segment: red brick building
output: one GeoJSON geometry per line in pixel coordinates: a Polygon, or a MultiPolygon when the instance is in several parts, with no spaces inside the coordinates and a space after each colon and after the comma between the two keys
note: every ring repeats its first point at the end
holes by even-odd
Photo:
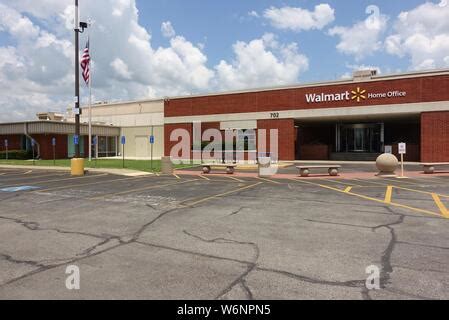
{"type": "MultiPolygon", "coordinates": [[[[0,152],[21,150],[30,152],[34,149],[35,158],[46,160],[55,158],[58,159],[66,159],[74,156],[74,140],[75,124],[70,122],[41,120],[13,123],[6,123],[0,124],[0,152]],[[53,149],[53,142],[55,142],[55,146],[53,149]]],[[[101,125],[94,125],[92,128],[94,136],[98,137],[99,143],[93,147],[93,154],[98,154],[98,149],[104,148],[101,141],[110,141],[109,146],[113,143],[113,149],[109,154],[114,157],[117,153],[117,143],[120,133],[120,128],[111,126],[101,125]]],[[[81,131],[81,137],[79,140],[81,152],[81,156],[88,157],[88,125],[82,124],[80,129],[81,131]]]]}
{"type": "Polygon", "coordinates": [[[397,153],[397,145],[401,142],[407,143],[407,153],[405,157],[406,161],[449,161],[449,70],[434,71],[383,76],[378,76],[373,71],[355,73],[353,79],[287,87],[173,98],[165,100],[165,156],[170,155],[171,148],[178,143],[169,139],[173,129],[182,128],[192,133],[193,122],[202,122],[202,132],[209,128],[224,129],[277,129],[279,134],[279,160],[372,160],[391,147],[393,153],[397,153]]]}

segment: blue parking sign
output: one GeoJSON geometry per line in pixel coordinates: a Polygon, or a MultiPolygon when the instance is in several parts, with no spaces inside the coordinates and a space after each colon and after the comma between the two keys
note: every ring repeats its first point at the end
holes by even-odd
{"type": "Polygon", "coordinates": [[[52,146],[56,146],[56,138],[52,138],[52,146]]]}
{"type": "Polygon", "coordinates": [[[8,141],[6,138],[4,141],[4,146],[7,147],[8,147],[8,141]]]}
{"type": "Polygon", "coordinates": [[[126,138],[127,137],[123,136],[121,138],[121,144],[124,145],[126,144],[126,138]]]}
{"type": "Polygon", "coordinates": [[[31,139],[31,146],[34,147],[35,145],[35,140],[33,139],[31,139]]]}
{"type": "Polygon", "coordinates": [[[155,140],[155,138],[152,134],[152,136],[150,136],[150,144],[154,144],[155,140]]]}
{"type": "Polygon", "coordinates": [[[97,136],[94,136],[92,140],[92,143],[95,147],[97,144],[97,136]]]}
{"type": "Polygon", "coordinates": [[[73,139],[75,140],[73,140],[75,145],[78,145],[79,143],[79,136],[78,135],[74,135],[73,139]]]}

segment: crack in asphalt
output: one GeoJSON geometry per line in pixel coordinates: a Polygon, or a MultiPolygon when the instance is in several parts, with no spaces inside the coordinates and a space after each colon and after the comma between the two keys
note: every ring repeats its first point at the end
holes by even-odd
{"type": "Polygon", "coordinates": [[[252,297],[252,294],[248,287],[244,283],[245,279],[254,269],[257,265],[258,260],[260,255],[260,250],[257,244],[253,242],[249,242],[239,241],[231,239],[222,238],[206,239],[185,230],[183,230],[183,233],[197,240],[208,243],[223,243],[244,245],[248,245],[252,247],[254,251],[254,255],[253,260],[247,263],[247,270],[243,273],[236,279],[218,294],[215,298],[216,301],[232,290],[235,286],[240,285],[244,288],[248,296],[252,297]]]}
{"type": "Polygon", "coordinates": [[[42,228],[39,223],[31,221],[27,221],[16,218],[0,216],[0,219],[5,220],[11,221],[13,222],[21,225],[27,229],[31,231],[52,231],[63,234],[74,234],[79,235],[96,238],[102,239],[106,239],[103,236],[94,234],[81,232],[73,231],[62,230],[58,228],[42,228]]]}
{"type": "Polygon", "coordinates": [[[297,274],[286,271],[267,268],[257,267],[256,270],[280,274],[297,280],[313,284],[332,286],[343,287],[359,288],[361,286],[365,286],[366,280],[359,280],[337,281],[330,281],[326,280],[318,279],[297,274]]]}
{"type": "Polygon", "coordinates": [[[390,284],[390,276],[393,271],[393,267],[391,263],[391,257],[397,243],[397,237],[396,232],[393,226],[402,224],[405,219],[405,215],[394,212],[391,208],[387,207],[390,212],[391,210],[393,214],[400,217],[396,221],[386,224],[376,226],[371,229],[375,231],[382,228],[386,228],[390,233],[391,238],[389,243],[387,247],[382,254],[381,259],[381,265],[382,267],[380,280],[381,288],[385,289],[388,284],[390,284]]]}
{"type": "Polygon", "coordinates": [[[251,301],[252,300],[254,300],[253,294],[251,290],[249,288],[248,284],[247,284],[245,279],[242,279],[241,284],[242,289],[246,292],[247,298],[247,299],[251,301]]]}
{"type": "Polygon", "coordinates": [[[230,214],[227,216],[231,216],[239,214],[243,209],[246,209],[246,207],[240,207],[238,210],[234,211],[230,214]]]}
{"type": "MultiPolygon", "coordinates": [[[[175,208],[163,212],[155,218],[145,224],[132,236],[130,240],[123,240],[123,237],[112,236],[105,238],[101,236],[75,232],[60,231],[62,233],[71,233],[91,236],[94,237],[104,239],[103,241],[89,248],[84,251],[85,255],[83,256],[71,259],[66,259],[64,262],[50,265],[43,265],[31,260],[31,263],[39,267],[39,268],[12,279],[0,285],[0,288],[36,274],[62,266],[75,263],[101,254],[131,243],[137,242],[137,240],[147,227],[151,225],[168,213],[183,208],[175,208]],[[92,253],[94,250],[114,239],[118,239],[119,243],[108,248],[92,253]]],[[[40,224],[32,223],[33,227],[29,228],[29,223],[24,223],[23,220],[5,217],[0,217],[0,219],[12,220],[23,225],[28,229],[33,231],[38,230],[47,230],[47,229],[38,229],[34,228],[40,224]]],[[[13,261],[17,261],[6,255],[2,255],[4,258],[9,257],[13,261]]],[[[57,229],[48,229],[53,231],[59,231],[57,229]]]]}
{"type": "Polygon", "coordinates": [[[429,248],[433,248],[437,249],[448,250],[449,248],[449,247],[444,247],[432,245],[422,244],[418,243],[414,243],[403,241],[397,241],[397,244],[404,244],[414,246],[424,247],[429,248]]]}
{"type": "Polygon", "coordinates": [[[309,222],[311,222],[316,223],[333,225],[342,226],[352,227],[368,229],[372,229],[372,227],[363,225],[359,225],[340,223],[332,222],[328,221],[324,221],[308,219],[302,219],[309,222]]]}
{"type": "Polygon", "coordinates": [[[14,264],[23,264],[31,266],[41,268],[46,266],[36,261],[24,260],[20,260],[16,259],[9,255],[0,253],[0,259],[1,259],[14,264]]]}

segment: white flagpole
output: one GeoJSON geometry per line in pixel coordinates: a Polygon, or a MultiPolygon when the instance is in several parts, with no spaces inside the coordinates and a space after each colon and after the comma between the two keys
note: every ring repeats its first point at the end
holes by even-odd
{"type": "MultiPolygon", "coordinates": [[[[88,108],[89,108],[88,112],[89,131],[88,143],[89,145],[89,162],[93,161],[92,160],[92,72],[93,74],[92,65],[91,48],[90,33],[88,30],[89,52],[90,59],[89,64],[89,84],[88,82],[89,88],[89,104],[88,108]]],[[[91,22],[90,25],[88,29],[89,30],[90,30],[91,22]]]]}

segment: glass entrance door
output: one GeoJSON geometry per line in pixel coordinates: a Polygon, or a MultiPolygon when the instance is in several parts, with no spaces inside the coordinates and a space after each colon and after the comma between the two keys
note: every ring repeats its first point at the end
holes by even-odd
{"type": "Polygon", "coordinates": [[[382,145],[381,138],[382,124],[352,124],[350,125],[339,125],[337,128],[338,141],[337,146],[337,152],[371,153],[380,153],[382,145]]]}

